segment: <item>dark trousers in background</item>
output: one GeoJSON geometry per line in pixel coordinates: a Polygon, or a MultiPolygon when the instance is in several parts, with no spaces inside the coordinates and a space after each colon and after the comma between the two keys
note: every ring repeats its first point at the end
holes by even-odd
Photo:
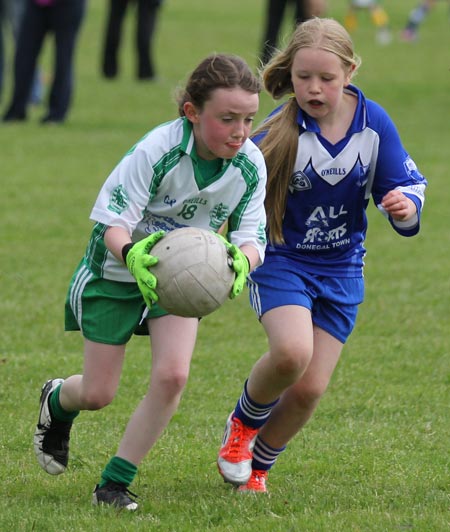
{"type": "Polygon", "coordinates": [[[50,93],[48,113],[44,120],[55,121],[64,121],[70,105],[73,87],[73,64],[76,41],[84,14],[86,0],[60,0],[53,5],[46,7],[37,6],[32,0],[28,0],[23,17],[19,32],[14,61],[14,88],[12,100],[3,120],[21,120],[26,118],[26,110],[32,85],[37,62],[46,35],[50,33],[54,35],[55,57],[53,76],[50,93]]]}
{"type": "MultiPolygon", "coordinates": [[[[267,63],[273,54],[278,44],[278,40],[287,4],[292,0],[267,0],[266,6],[265,23],[265,28],[263,38],[262,50],[260,59],[263,64],[267,63]]],[[[293,0],[294,8],[294,24],[296,25],[307,19],[307,9],[304,0],[293,0]]]]}
{"type": "MultiPolygon", "coordinates": [[[[162,2],[161,0],[134,0],[137,4],[135,36],[135,42],[137,59],[136,74],[139,79],[151,79],[155,77],[155,69],[152,50],[153,36],[156,25],[158,11],[162,2]]],[[[110,0],[110,6],[106,25],[103,54],[102,63],[102,71],[104,76],[108,78],[115,78],[118,72],[118,53],[120,46],[123,22],[126,12],[128,6],[133,3],[133,0],[110,0]]]]}

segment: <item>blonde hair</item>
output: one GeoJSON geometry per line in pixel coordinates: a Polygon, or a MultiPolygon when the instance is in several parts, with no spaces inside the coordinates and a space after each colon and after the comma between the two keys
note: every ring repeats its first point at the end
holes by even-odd
{"type": "MultiPolygon", "coordinates": [[[[286,206],[288,186],[292,175],[297,154],[299,133],[297,121],[298,105],[295,97],[290,97],[280,112],[259,126],[253,134],[267,133],[260,145],[265,158],[268,174],[266,201],[266,208],[268,220],[269,240],[273,242],[283,243],[282,222],[286,206]]],[[[298,25],[285,49],[275,54],[262,72],[264,86],[274,99],[279,99],[294,92],[291,77],[291,70],[295,54],[302,48],[316,48],[330,52],[340,57],[344,69],[355,72],[361,63],[360,58],[355,54],[352,41],[350,36],[343,26],[333,19],[315,17],[298,25]]]]}

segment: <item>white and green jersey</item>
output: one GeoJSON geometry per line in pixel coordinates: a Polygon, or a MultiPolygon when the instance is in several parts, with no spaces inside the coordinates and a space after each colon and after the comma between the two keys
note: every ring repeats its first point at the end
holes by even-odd
{"type": "Polygon", "coordinates": [[[86,251],[85,262],[94,274],[108,279],[127,282],[134,281],[124,264],[118,260],[106,248],[103,237],[108,226],[121,227],[128,231],[133,241],[137,241],[158,230],[169,231],[186,225],[217,231],[228,220],[228,239],[238,246],[249,243],[258,250],[261,262],[263,261],[266,241],[265,232],[266,219],[264,205],[266,178],[266,169],[262,153],[251,140],[247,140],[234,158],[227,160],[217,160],[218,168],[212,178],[203,177],[200,170],[201,163],[196,154],[193,131],[190,122],[184,118],[179,118],[152,130],[129,151],[110,174],[101,189],[89,218],[96,222],[86,251]]]}

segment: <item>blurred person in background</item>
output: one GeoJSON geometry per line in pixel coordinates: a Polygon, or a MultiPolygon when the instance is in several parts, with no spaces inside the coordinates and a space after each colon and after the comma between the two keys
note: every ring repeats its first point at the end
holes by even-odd
{"type": "Polygon", "coordinates": [[[314,16],[321,16],[325,13],[326,7],[326,0],[267,0],[266,4],[265,21],[265,25],[262,48],[260,58],[262,65],[265,65],[270,59],[277,48],[280,37],[280,33],[286,9],[289,4],[293,4],[294,14],[294,26],[314,16]]]}
{"type": "Polygon", "coordinates": [[[13,3],[13,0],[0,0],[0,97],[2,93],[4,85],[4,77],[6,58],[6,41],[7,27],[11,21],[11,11],[13,3]]]}
{"type": "MultiPolygon", "coordinates": [[[[8,31],[10,30],[15,44],[19,33],[20,23],[22,18],[26,0],[0,0],[0,95],[1,95],[5,85],[4,79],[8,64],[6,57],[7,46],[6,44],[8,31]]],[[[36,104],[40,103],[42,96],[42,86],[40,78],[40,74],[36,72],[30,96],[30,102],[36,104]]]]}
{"type": "Polygon", "coordinates": [[[127,8],[132,4],[136,3],[136,16],[135,37],[136,57],[137,61],[136,70],[136,75],[139,80],[153,80],[156,75],[153,54],[153,46],[155,31],[162,0],[110,0],[105,32],[102,60],[102,72],[105,78],[114,79],[117,75],[119,70],[118,57],[121,42],[122,28],[127,8]]]}
{"type": "Polygon", "coordinates": [[[358,25],[358,12],[362,10],[367,10],[370,14],[371,20],[376,29],[376,42],[383,45],[389,44],[392,40],[392,34],[390,29],[389,18],[388,14],[378,1],[374,0],[350,0],[349,3],[347,12],[344,19],[344,25],[349,32],[355,31],[358,25]]]}
{"type": "MultiPolygon", "coordinates": [[[[415,8],[410,11],[407,22],[401,34],[401,40],[408,42],[412,42],[417,40],[419,28],[427,16],[429,12],[436,4],[438,0],[425,0],[418,3],[415,8]]],[[[450,2],[448,0],[444,0],[449,4],[450,6],[450,2]]]]}
{"type": "Polygon", "coordinates": [[[47,34],[53,34],[55,43],[55,60],[53,76],[49,98],[49,104],[47,113],[41,120],[42,124],[60,123],[64,122],[71,103],[73,88],[73,64],[75,48],[77,39],[85,11],[86,0],[26,0],[19,31],[14,60],[14,88],[11,102],[3,118],[3,122],[23,121],[27,120],[27,108],[35,74],[37,61],[47,34]]]}

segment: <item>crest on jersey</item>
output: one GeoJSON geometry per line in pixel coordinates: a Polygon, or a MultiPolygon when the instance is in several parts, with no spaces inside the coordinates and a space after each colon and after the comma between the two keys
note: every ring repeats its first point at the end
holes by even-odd
{"type": "Polygon", "coordinates": [[[291,193],[301,191],[308,190],[312,188],[311,183],[307,175],[302,171],[296,171],[292,176],[291,181],[289,187],[289,192],[291,193]]]}
{"type": "Polygon", "coordinates": [[[230,211],[229,206],[222,203],[218,203],[209,211],[210,221],[210,227],[216,230],[218,230],[227,219],[229,217],[230,211]]]}
{"type": "Polygon", "coordinates": [[[125,211],[128,207],[129,203],[129,196],[122,184],[116,186],[111,193],[108,209],[118,214],[120,214],[125,211]]]}

